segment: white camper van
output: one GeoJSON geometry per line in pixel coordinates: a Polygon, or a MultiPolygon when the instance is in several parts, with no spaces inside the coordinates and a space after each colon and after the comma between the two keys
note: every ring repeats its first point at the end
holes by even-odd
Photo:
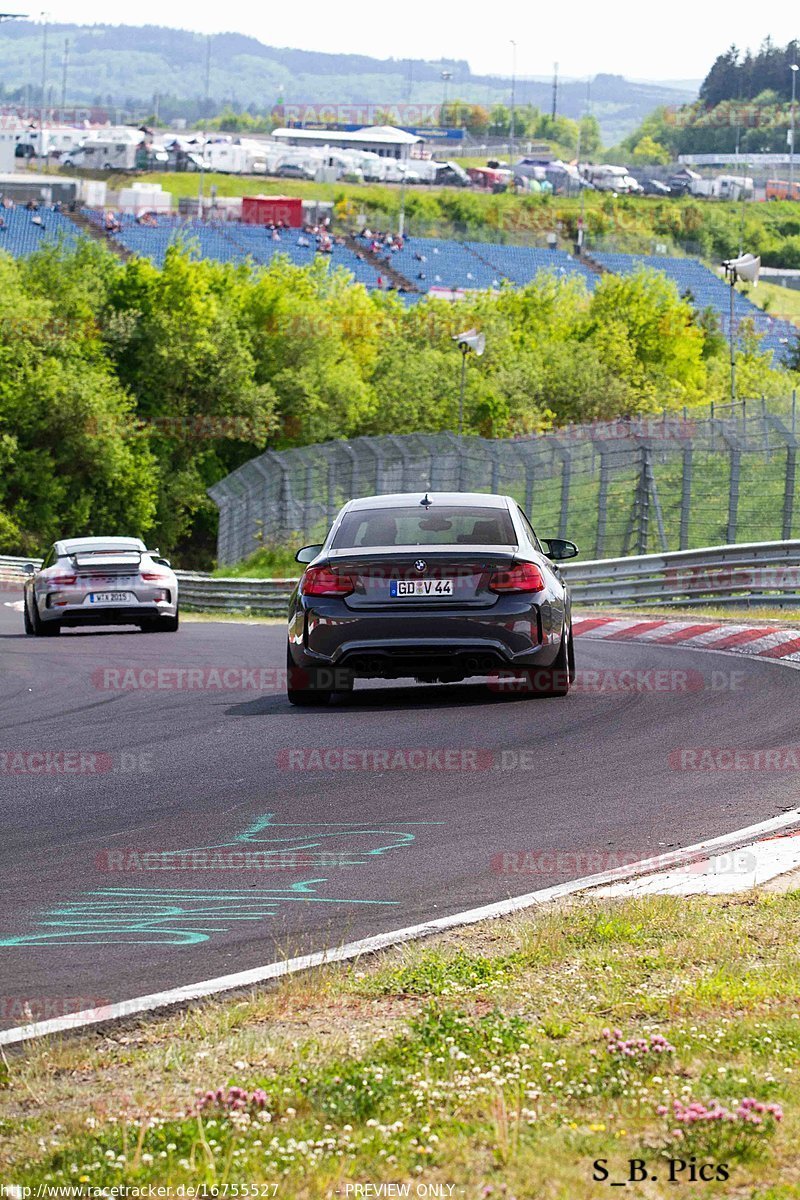
{"type": "Polygon", "coordinates": [[[591,165],[586,172],[588,180],[596,190],[624,194],[633,194],[643,191],[642,187],[629,173],[627,167],[609,164],[591,165]]]}
{"type": "Polygon", "coordinates": [[[133,170],[137,165],[137,157],[140,146],[145,142],[145,135],[141,130],[124,127],[94,131],[86,136],[82,146],[66,154],[63,159],[64,165],[69,166],[111,170],[133,170]]]}

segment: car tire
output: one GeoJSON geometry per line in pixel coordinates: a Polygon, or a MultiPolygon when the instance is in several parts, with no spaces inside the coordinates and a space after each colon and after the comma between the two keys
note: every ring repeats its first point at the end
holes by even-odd
{"type": "Polygon", "coordinates": [[[34,595],[33,600],[33,606],[31,610],[31,623],[34,636],[41,637],[52,637],[59,636],[61,631],[61,623],[57,621],[55,622],[43,622],[39,615],[34,595]]]}
{"type": "Polygon", "coordinates": [[[318,674],[314,668],[301,668],[295,665],[291,657],[291,654],[287,646],[287,698],[290,704],[299,707],[321,707],[328,704],[333,694],[332,689],[318,687],[318,674]]]}
{"type": "Polygon", "coordinates": [[[34,626],[31,620],[28,604],[27,596],[24,596],[23,601],[24,631],[27,636],[33,636],[35,632],[34,626]]]}
{"type": "Polygon", "coordinates": [[[568,693],[574,677],[574,654],[571,650],[572,634],[571,627],[562,637],[557,656],[550,668],[534,668],[529,673],[531,695],[554,698],[565,697],[568,693]]]}
{"type": "Polygon", "coordinates": [[[179,630],[180,620],[179,610],[176,610],[174,617],[162,618],[158,617],[143,623],[141,627],[143,632],[174,633],[179,630]]]}

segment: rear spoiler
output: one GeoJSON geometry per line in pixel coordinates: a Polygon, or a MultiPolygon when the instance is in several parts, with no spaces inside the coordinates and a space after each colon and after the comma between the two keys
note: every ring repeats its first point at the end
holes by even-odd
{"type": "Polygon", "coordinates": [[[113,568],[134,567],[138,569],[141,562],[142,552],[137,550],[118,554],[78,553],[69,556],[76,569],[80,571],[101,571],[105,568],[113,568]]]}

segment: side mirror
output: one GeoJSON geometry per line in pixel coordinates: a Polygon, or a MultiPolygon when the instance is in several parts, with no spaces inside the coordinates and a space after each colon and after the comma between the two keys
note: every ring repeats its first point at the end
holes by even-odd
{"type": "Polygon", "coordinates": [[[322,549],[322,544],[316,544],[304,547],[299,550],[296,555],[296,561],[300,563],[310,563],[315,559],[322,549]]]}
{"type": "Polygon", "coordinates": [[[35,574],[36,570],[35,566],[31,563],[27,563],[23,565],[22,570],[25,575],[31,575],[35,574]]]}
{"type": "Polygon", "coordinates": [[[552,560],[557,561],[573,558],[578,555],[579,551],[578,547],[573,542],[559,538],[553,538],[549,539],[541,539],[544,546],[546,555],[552,560]]]}

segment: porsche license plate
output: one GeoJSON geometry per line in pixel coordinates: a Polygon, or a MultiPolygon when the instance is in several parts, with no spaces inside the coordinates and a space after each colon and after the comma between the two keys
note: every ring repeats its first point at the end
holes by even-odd
{"type": "Polygon", "coordinates": [[[100,592],[98,593],[90,593],[88,599],[90,604],[109,605],[129,604],[135,602],[133,596],[128,592],[100,592]]]}

